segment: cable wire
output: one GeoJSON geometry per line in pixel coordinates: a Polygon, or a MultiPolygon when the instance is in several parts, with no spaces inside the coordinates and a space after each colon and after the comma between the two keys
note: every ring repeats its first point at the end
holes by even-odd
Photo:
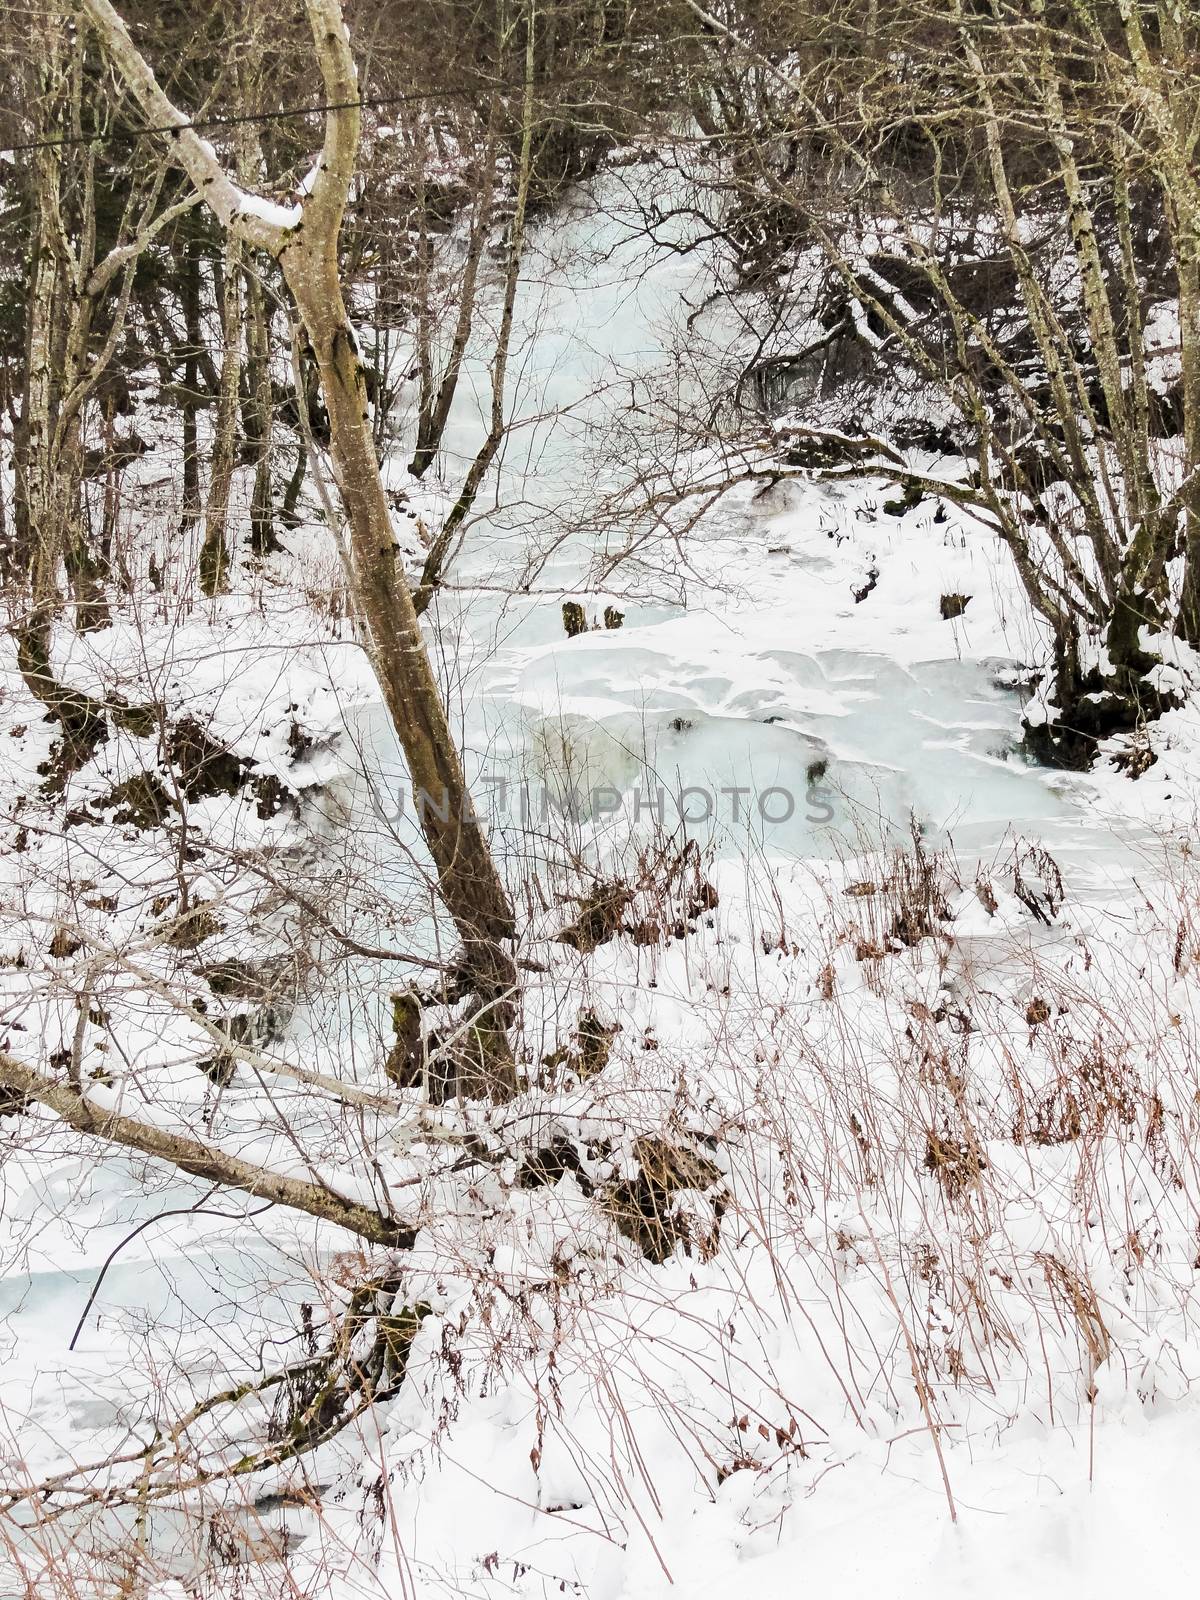
{"type": "MultiPolygon", "coordinates": [[[[185,128],[197,131],[255,123],[290,119],[357,108],[361,109],[411,103],[424,100],[466,96],[475,92],[468,87],[440,88],[386,96],[366,97],[356,100],[288,107],[269,112],[220,115],[193,121],[185,117],[182,122],[92,135],[74,135],[0,146],[0,155],[12,155],[63,146],[100,145],[122,142],[129,143],[155,135],[176,133],[185,128]]],[[[494,86],[520,88],[519,84],[494,86]]]]}

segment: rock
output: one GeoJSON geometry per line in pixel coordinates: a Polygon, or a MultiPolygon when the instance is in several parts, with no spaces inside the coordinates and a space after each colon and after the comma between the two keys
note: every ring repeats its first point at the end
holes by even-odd
{"type": "Polygon", "coordinates": [[[883,514],[898,518],[902,517],[921,503],[924,492],[918,484],[910,481],[905,487],[903,493],[899,498],[886,500],[882,505],[883,514]]]}
{"type": "Polygon", "coordinates": [[[105,796],[95,803],[95,809],[101,812],[113,811],[113,821],[119,825],[131,825],[143,831],[159,827],[175,809],[175,803],[161,778],[152,772],[141,772],[118,784],[105,796]]]}
{"type": "Polygon", "coordinates": [[[614,1037],[620,1029],[619,1023],[604,1023],[592,1008],[587,1008],[580,1013],[575,1037],[578,1050],[572,1063],[581,1081],[585,1081],[600,1072],[608,1062],[614,1037]]]}

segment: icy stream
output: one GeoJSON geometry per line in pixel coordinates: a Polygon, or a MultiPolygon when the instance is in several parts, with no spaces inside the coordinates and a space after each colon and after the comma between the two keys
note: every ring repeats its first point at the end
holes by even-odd
{"type": "MultiPolygon", "coordinates": [[[[791,482],[755,499],[739,488],[702,520],[677,550],[663,540],[661,580],[617,570],[611,591],[588,593],[587,572],[614,533],[577,526],[555,547],[526,594],[515,593],[532,548],[553,544],[556,520],[638,463],[602,457],[613,412],[642,401],[656,382],[680,387],[680,344],[719,352],[745,338],[720,306],[686,322],[707,294],[703,255],[647,245],[612,195],[608,216],[582,211],[539,232],[519,306],[517,428],[507,449],[492,511],[474,524],[440,605],[444,666],[474,772],[477,802],[516,849],[528,824],[558,826],[565,795],[615,843],[657,816],[736,856],[748,851],[802,858],[852,852],[908,832],[912,817],[930,834],[985,853],[1010,828],[1070,843],[1080,819],[1071,780],[1029,766],[1016,751],[1021,703],[1005,671],[1039,654],[1003,550],[983,530],[927,503],[901,520],[881,513],[878,489],[791,482]],[[568,640],[560,613],[564,598],[582,600],[593,631],[568,640]],[[961,621],[942,620],[938,599],[945,592],[969,592],[972,602],[961,621]],[[600,625],[609,603],[624,616],[618,631],[600,625]]],[[[449,446],[466,460],[481,434],[488,372],[480,359],[462,389],[449,446]]],[[[367,733],[385,805],[405,790],[403,767],[381,714],[370,713],[367,733]]],[[[694,347],[686,383],[703,386],[706,374],[694,347]]],[[[392,483],[407,480],[398,456],[392,483]]]]}

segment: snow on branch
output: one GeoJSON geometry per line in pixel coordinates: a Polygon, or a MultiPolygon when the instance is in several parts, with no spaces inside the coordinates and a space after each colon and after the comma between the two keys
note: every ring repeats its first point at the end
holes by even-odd
{"type": "Polygon", "coordinates": [[[52,1079],[0,1051],[0,1086],[18,1097],[19,1102],[35,1102],[56,1113],[67,1124],[78,1131],[165,1161],[185,1172],[341,1226],[369,1242],[393,1248],[410,1248],[415,1238],[415,1230],[329,1188],[263,1168],[184,1134],[127,1116],[101,1103],[96,1089],[86,1091],[52,1079]]]}

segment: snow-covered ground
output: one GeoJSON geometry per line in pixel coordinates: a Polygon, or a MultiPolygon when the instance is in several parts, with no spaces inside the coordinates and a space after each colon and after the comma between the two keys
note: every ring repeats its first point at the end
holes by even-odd
{"type": "MultiPolygon", "coordinates": [[[[582,210],[540,234],[521,306],[520,415],[491,512],[476,524],[437,611],[439,654],[476,783],[529,926],[523,1032],[532,1087],[511,1106],[467,1119],[487,1158],[465,1161],[462,1119],[392,1094],[381,1071],[397,967],[317,946],[334,977],[300,984],[263,1056],[393,1097],[384,1107],[322,1105],[299,1083],[244,1067],[222,1088],[195,1069],[213,1041],[168,995],[204,971],[196,946],[161,929],[199,907],[218,923],[204,961],[296,948],[296,915],[244,855],[272,849],[270,870],[378,941],[433,953],[399,756],[346,623],[307,604],[337,567],[317,529],[244,594],[178,611],[143,593],[117,625],[73,644],[72,677],[129,696],[151,683],[175,720],[190,714],[254,768],[300,792],[299,813],[209,793],[186,807],[195,858],[181,865],[178,834],[123,825],[110,806],[59,824],[153,761],[155,731],[113,737],[53,804],[29,799],[50,738],[10,667],[0,705],[6,807],[26,836],[2,863],[6,919],[0,1038],[35,1061],[79,1042],[84,1071],[157,1110],[203,1117],[224,1147],[294,1164],[285,1129],[343,1192],[389,1197],[423,1232],[396,1272],[405,1305],[428,1304],[402,1389],[315,1458],[322,1509],[279,1505],[298,1468],[258,1476],[237,1527],[276,1546],[290,1529],[291,1559],[238,1566],[204,1592],[362,1596],[784,1596],[799,1583],[843,1595],[1166,1592],[1193,1573],[1200,1188],[1195,995],[1200,886],[1190,854],[1197,733],[1186,709],[1153,732],[1158,759],[1136,782],[1104,765],[1087,777],[1035,769],[1018,753],[1019,677],[1042,657],[1005,553],[987,532],[936,500],[892,516],[879,483],[738,486],[687,532],[588,590],[603,540],[578,513],[608,472],[606,418],[667,364],[700,294],[698,259],[624,239],[619,220],[582,210]],[[553,939],[571,914],[560,896],[675,831],[682,803],[699,846],[665,893],[645,886],[637,913],[660,931],[577,951],[553,939]],[[665,1148],[675,1154],[656,1238],[629,1236],[637,1178],[665,1148]],[[108,1027],[80,1025],[77,998],[88,959],[108,1027]],[[562,600],[623,623],[565,638],[562,600]],[[585,1013],[611,1043],[602,1071],[581,1070],[585,1013]],[[542,805],[567,787],[581,800],[576,817],[542,805]],[[969,596],[961,615],[942,618],[942,595],[969,596]]],[[[58,1135],[42,1123],[4,1165],[4,1484],[125,1448],[209,1393],[293,1355],[300,1309],[379,1269],[335,1236],[58,1135]]],[[[165,1511],[150,1518],[162,1600],[188,1592],[196,1561],[165,1511]]],[[[479,413],[463,401],[452,446],[469,453],[479,413]]],[[[716,347],[737,338],[715,309],[701,332],[716,347]]]]}

